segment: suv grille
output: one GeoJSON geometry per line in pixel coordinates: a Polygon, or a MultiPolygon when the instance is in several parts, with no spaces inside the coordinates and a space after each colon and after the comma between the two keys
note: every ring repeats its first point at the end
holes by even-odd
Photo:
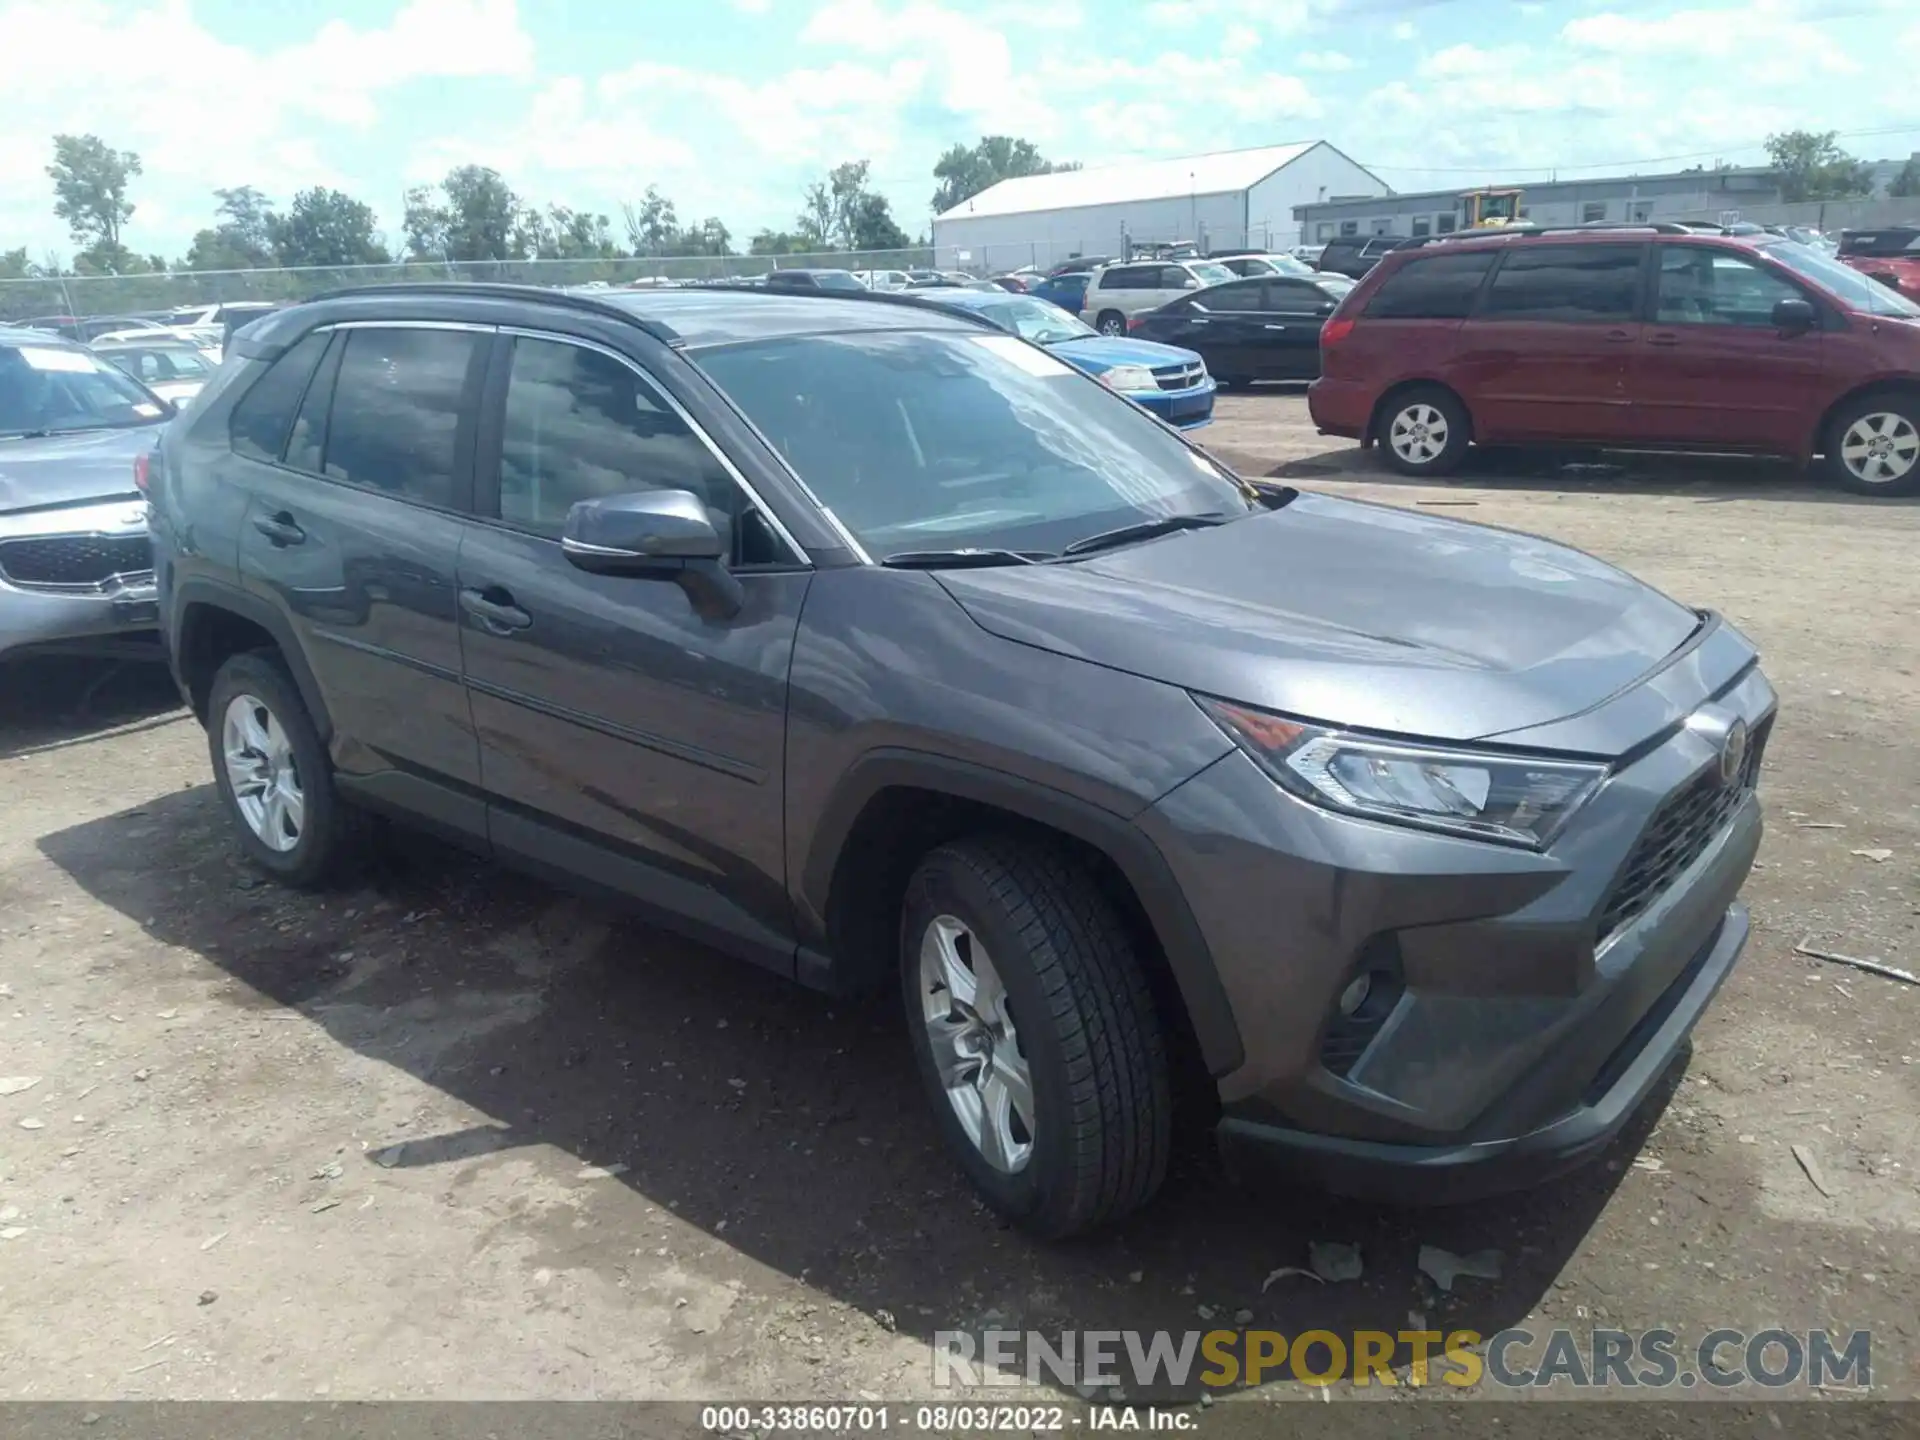
{"type": "Polygon", "coordinates": [[[20,538],[0,541],[0,575],[18,587],[97,590],[106,589],[116,579],[152,573],[151,545],[146,535],[115,536],[87,535],[83,536],[20,538]]]}
{"type": "Polygon", "coordinates": [[[1194,363],[1155,368],[1152,373],[1160,389],[1168,391],[1187,389],[1200,384],[1205,372],[1204,363],[1194,363]]]}
{"type": "Polygon", "coordinates": [[[1772,717],[1753,729],[1741,774],[1736,783],[1724,786],[1711,768],[1665,800],[1636,843],[1602,913],[1596,944],[1601,944],[1643,914],[1685,870],[1695,862],[1725,826],[1740,802],[1755,788],[1772,717]]]}

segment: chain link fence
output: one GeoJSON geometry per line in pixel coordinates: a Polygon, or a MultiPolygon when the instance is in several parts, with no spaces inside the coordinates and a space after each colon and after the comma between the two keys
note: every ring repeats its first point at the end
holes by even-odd
{"type": "Polygon", "coordinates": [[[931,246],[865,253],[840,251],[774,256],[690,256],[605,259],[460,262],[421,262],[310,268],[274,268],[0,280],[0,322],[55,316],[155,315],[178,308],[244,301],[296,301],[341,288],[409,282],[437,281],[514,283],[552,287],[627,286],[636,282],[738,279],[761,275],[777,268],[810,267],[856,270],[923,269],[934,263],[931,246]]]}

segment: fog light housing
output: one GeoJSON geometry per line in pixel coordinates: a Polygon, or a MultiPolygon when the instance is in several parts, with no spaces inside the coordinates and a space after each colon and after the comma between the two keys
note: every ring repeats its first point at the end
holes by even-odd
{"type": "Polygon", "coordinates": [[[1344,1017],[1351,1017],[1364,1005],[1370,994],[1373,982],[1370,974],[1362,973],[1349,983],[1339,998],[1338,1007],[1340,1014],[1344,1017]]]}

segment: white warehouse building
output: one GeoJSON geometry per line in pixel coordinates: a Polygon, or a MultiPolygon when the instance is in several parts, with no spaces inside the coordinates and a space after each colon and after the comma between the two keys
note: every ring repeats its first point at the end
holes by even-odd
{"type": "Polygon", "coordinates": [[[1302,242],[1295,208],[1337,198],[1381,196],[1391,192],[1383,181],[1323,140],[1136,162],[1004,180],[933,219],[937,266],[1001,272],[1029,265],[1045,268],[1076,256],[1123,256],[1131,246],[1154,242],[1190,242],[1205,250],[1263,246],[1281,250],[1302,242]]]}

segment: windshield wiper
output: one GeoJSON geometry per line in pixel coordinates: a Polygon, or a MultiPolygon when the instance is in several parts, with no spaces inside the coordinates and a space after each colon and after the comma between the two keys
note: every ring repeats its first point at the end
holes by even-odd
{"type": "Polygon", "coordinates": [[[1140,522],[1093,535],[1071,543],[1060,553],[1064,556],[1078,555],[1192,529],[1211,528],[1226,522],[1230,517],[1216,511],[1203,514],[1181,515],[1140,522]]]}
{"type": "Polygon", "coordinates": [[[993,548],[961,548],[944,550],[901,551],[886,556],[879,562],[884,567],[918,569],[967,568],[1032,564],[1049,557],[993,548]]]}

